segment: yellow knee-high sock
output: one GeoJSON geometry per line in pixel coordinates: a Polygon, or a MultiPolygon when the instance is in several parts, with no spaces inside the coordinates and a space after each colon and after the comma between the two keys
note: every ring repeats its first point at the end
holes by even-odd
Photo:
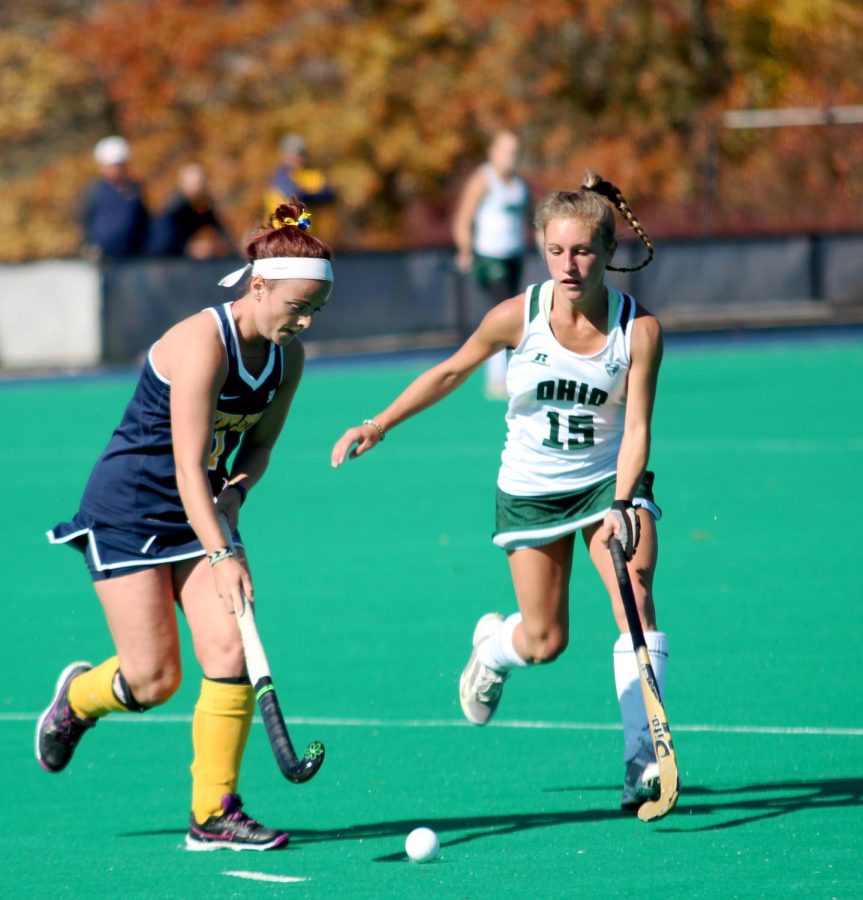
{"type": "Polygon", "coordinates": [[[113,656],[94,668],[77,676],[71,681],[68,692],[68,701],[73,713],[83,718],[95,719],[116,711],[127,712],[131,711],[115,696],[113,689],[113,679],[119,668],[118,656],[113,656]]]}
{"type": "Polygon", "coordinates": [[[250,728],[255,706],[254,692],[251,684],[240,685],[214,681],[204,678],[193,718],[193,737],[194,759],[191,769],[193,779],[192,794],[192,812],[197,822],[203,824],[210,816],[222,814],[221,799],[223,795],[236,793],[241,760],[250,728]]]}

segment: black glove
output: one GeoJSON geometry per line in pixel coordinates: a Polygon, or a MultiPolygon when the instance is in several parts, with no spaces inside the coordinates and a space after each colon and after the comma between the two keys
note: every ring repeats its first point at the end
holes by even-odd
{"type": "Polygon", "coordinates": [[[617,536],[627,561],[631,560],[637,547],[640,534],[640,529],[637,511],[630,501],[622,500],[615,500],[611,506],[610,513],[619,524],[619,532],[617,536]]]}

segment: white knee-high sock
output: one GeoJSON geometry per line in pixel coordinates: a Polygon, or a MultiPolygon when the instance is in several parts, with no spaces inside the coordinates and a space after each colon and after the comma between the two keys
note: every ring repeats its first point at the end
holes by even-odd
{"type": "MultiPolygon", "coordinates": [[[[630,761],[643,746],[652,750],[652,745],[642,693],[637,662],[630,633],[621,634],[614,646],[614,667],[615,681],[624,730],[624,762],[630,761]]],[[[664,699],[668,654],[668,639],[665,633],[654,631],[645,631],[645,641],[660,691],[664,699]]]]}
{"type": "Polygon", "coordinates": [[[481,641],[477,647],[477,656],[482,664],[498,672],[506,672],[513,668],[529,666],[529,662],[521,657],[515,649],[513,643],[513,634],[516,627],[522,620],[521,613],[515,613],[506,618],[490,636],[481,641]]]}

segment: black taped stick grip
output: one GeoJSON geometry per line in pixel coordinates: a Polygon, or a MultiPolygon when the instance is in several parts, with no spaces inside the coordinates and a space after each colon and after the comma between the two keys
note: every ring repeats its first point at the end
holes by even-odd
{"type": "Polygon", "coordinates": [[[637,652],[640,647],[646,647],[644,635],[633,592],[627,564],[621,542],[616,538],[611,538],[608,545],[612,557],[616,577],[620,591],[633,645],[633,650],[637,652]]]}

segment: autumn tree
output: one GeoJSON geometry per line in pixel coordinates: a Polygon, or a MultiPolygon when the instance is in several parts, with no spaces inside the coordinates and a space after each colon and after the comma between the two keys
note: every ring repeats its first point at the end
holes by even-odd
{"type": "Polygon", "coordinates": [[[30,0],[20,12],[0,12],[0,153],[6,202],[0,206],[0,256],[12,260],[75,253],[78,243],[74,206],[93,170],[91,147],[103,135],[119,131],[132,142],[134,171],[145,183],[150,204],[158,209],[172,188],[177,168],[192,157],[204,163],[227,218],[237,234],[262,217],[261,200],[283,133],[302,132],[315,161],[327,167],[339,191],[345,246],[386,247],[446,242],[453,200],[462,177],[480,160],[488,133],[503,125],[524,135],[526,171],[536,189],[576,185],[587,166],[620,183],[655,233],[702,233],[704,229],[859,226],[863,204],[861,127],[729,132],[721,123],[726,109],[859,103],[863,78],[863,9],[853,0],[728,0],[629,0],[548,0],[534,4],[503,0],[322,0],[313,4],[268,0],[30,0]],[[801,191],[815,202],[800,204],[801,191]]]}

